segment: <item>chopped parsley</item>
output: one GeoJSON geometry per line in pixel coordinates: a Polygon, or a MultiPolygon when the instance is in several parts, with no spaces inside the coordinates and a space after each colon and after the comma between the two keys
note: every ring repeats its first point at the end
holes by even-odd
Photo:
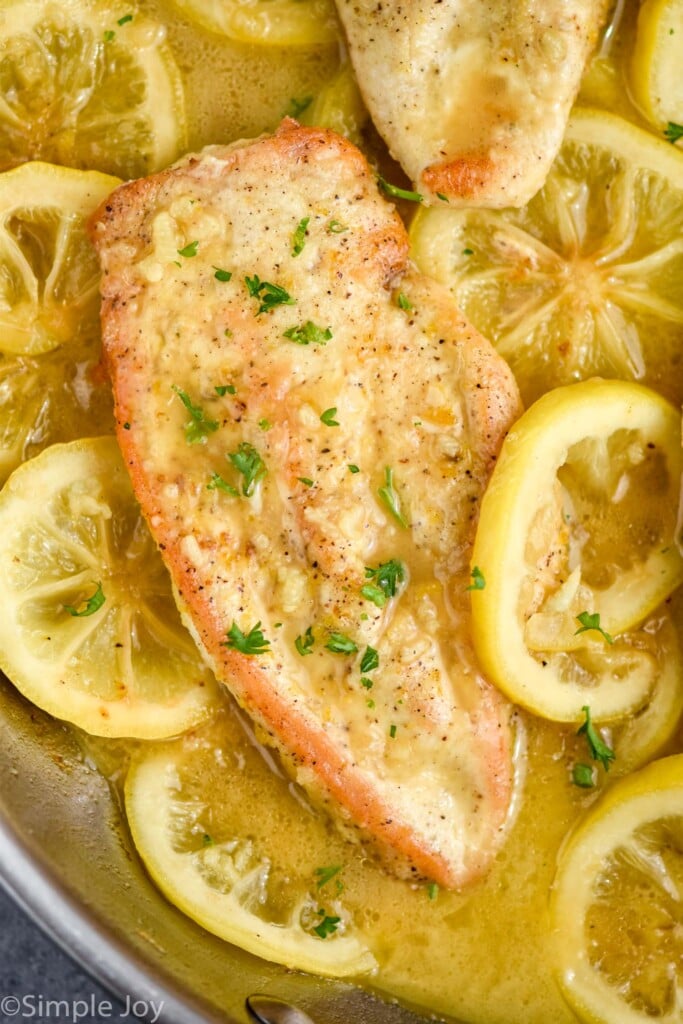
{"type": "Polygon", "coordinates": [[[378,668],[379,666],[379,655],[376,649],[368,645],[362,657],[360,670],[363,675],[378,668]]]}
{"type": "Polygon", "coordinates": [[[263,431],[267,431],[272,429],[272,423],[268,419],[264,418],[258,421],[258,427],[263,431]]]}
{"type": "Polygon", "coordinates": [[[401,526],[407,529],[408,523],[402,512],[400,500],[393,484],[393,470],[389,467],[385,467],[385,485],[378,490],[378,495],[388,510],[401,526]]]}
{"type": "Polygon", "coordinates": [[[443,193],[439,192],[436,193],[438,199],[444,202],[449,202],[449,200],[447,196],[443,193]]]}
{"type": "Polygon", "coordinates": [[[104,41],[106,42],[110,42],[114,40],[116,35],[115,31],[111,30],[106,30],[103,35],[104,41]]]}
{"type": "Polygon", "coordinates": [[[295,646],[299,654],[303,657],[312,653],[312,649],[315,642],[311,625],[306,630],[305,634],[297,636],[295,640],[295,646]]]}
{"type": "MultiPolygon", "coordinates": [[[[317,888],[320,889],[337,876],[342,869],[342,865],[332,865],[334,866],[316,868],[314,872],[317,888]]],[[[337,886],[338,890],[341,883],[338,879],[337,886]]]]}
{"type": "Polygon", "coordinates": [[[423,196],[415,191],[407,190],[393,185],[386,181],[382,176],[378,176],[378,183],[381,189],[389,196],[395,198],[399,198],[410,201],[420,203],[423,201],[423,196]]]}
{"type": "Polygon", "coordinates": [[[670,143],[674,144],[683,137],[683,126],[674,122],[669,121],[665,130],[664,131],[664,136],[670,143]]]}
{"type": "Polygon", "coordinates": [[[215,392],[220,396],[224,396],[225,394],[236,395],[236,390],[235,386],[231,384],[221,385],[215,386],[215,392]]]}
{"type": "Polygon", "coordinates": [[[343,233],[348,230],[348,227],[337,220],[333,219],[328,223],[327,228],[327,232],[332,234],[343,233]]]}
{"type": "Polygon", "coordinates": [[[577,786],[581,788],[593,788],[595,784],[593,768],[589,765],[578,762],[574,764],[572,771],[572,782],[577,786]]]}
{"type": "Polygon", "coordinates": [[[181,400],[186,409],[190,413],[191,419],[185,426],[185,436],[188,444],[203,443],[210,433],[215,432],[219,427],[218,421],[206,418],[204,411],[201,406],[195,405],[185,391],[173,384],[172,388],[181,400]]]}
{"type": "Polygon", "coordinates": [[[295,301],[284,288],[279,285],[269,282],[261,281],[257,274],[252,277],[246,276],[245,282],[249,295],[260,300],[260,304],[256,316],[267,312],[279,305],[294,305],[295,301]]]}
{"type": "Polygon", "coordinates": [[[605,771],[609,771],[610,763],[616,759],[615,753],[602,739],[592,723],[591,716],[590,707],[586,705],[582,707],[585,717],[585,723],[577,730],[577,735],[585,735],[591,756],[595,760],[600,762],[603,766],[605,771]]]}
{"type": "Polygon", "coordinates": [[[197,255],[199,243],[200,241],[196,240],[189,243],[181,249],[176,250],[179,256],[186,258],[191,258],[197,255]]]}
{"type": "Polygon", "coordinates": [[[270,641],[265,638],[261,628],[261,621],[257,622],[248,633],[244,633],[233,620],[231,628],[226,634],[228,638],[222,645],[246,655],[255,655],[265,653],[270,646],[270,641]]]}
{"type": "Polygon", "coordinates": [[[331,427],[337,427],[341,424],[335,419],[337,412],[337,407],[332,407],[325,410],[320,416],[320,421],[325,425],[331,427]]]}
{"type": "Polygon", "coordinates": [[[365,584],[361,589],[360,593],[366,600],[370,600],[379,608],[383,607],[386,603],[386,596],[382,590],[377,586],[373,584],[365,584]]]}
{"type": "Polygon", "coordinates": [[[96,588],[95,591],[89,598],[85,599],[85,607],[80,610],[69,604],[64,605],[65,610],[73,617],[87,617],[93,614],[102,607],[106,599],[102,589],[102,583],[98,582],[94,584],[96,588]]]}
{"type": "Polygon", "coordinates": [[[204,833],[202,837],[202,846],[207,847],[214,845],[214,841],[211,835],[204,833]]]}
{"type": "Polygon", "coordinates": [[[366,676],[362,676],[360,680],[361,685],[366,689],[370,689],[374,686],[373,680],[366,676]]]}
{"type": "Polygon", "coordinates": [[[310,221],[310,217],[306,217],[301,219],[294,233],[292,241],[292,255],[297,256],[303,251],[305,244],[307,228],[310,221]]]}
{"type": "Polygon", "coordinates": [[[128,13],[120,18],[117,22],[118,25],[121,26],[133,20],[133,13],[128,13]]]}
{"type": "Polygon", "coordinates": [[[392,739],[396,737],[397,730],[397,726],[394,724],[392,724],[389,730],[389,734],[392,739]]]}
{"type": "Polygon", "coordinates": [[[296,118],[308,108],[313,101],[313,95],[309,95],[301,98],[290,98],[289,104],[285,112],[285,116],[296,118]]]}
{"type": "Polygon", "coordinates": [[[309,320],[302,325],[290,328],[283,332],[283,336],[301,345],[318,344],[323,345],[332,338],[332,332],[330,328],[321,328],[309,320]]]}
{"type": "Polygon", "coordinates": [[[348,468],[351,474],[356,474],[360,472],[360,470],[358,466],[354,464],[348,464],[348,468]]]}
{"type": "Polygon", "coordinates": [[[472,581],[472,583],[465,588],[468,591],[484,590],[486,586],[486,581],[484,575],[478,566],[474,566],[470,574],[472,581]]]}
{"type": "Polygon", "coordinates": [[[427,891],[429,900],[434,900],[438,897],[439,887],[437,883],[431,883],[428,887],[427,891]]]}
{"type": "Polygon", "coordinates": [[[402,291],[398,293],[397,300],[398,307],[407,312],[412,311],[414,307],[412,304],[402,291]]]}
{"type": "Polygon", "coordinates": [[[256,484],[266,475],[267,469],[257,450],[249,442],[241,442],[236,452],[230,453],[226,456],[234,467],[243,477],[242,492],[244,496],[249,497],[253,495],[256,484]]]}
{"type": "Polygon", "coordinates": [[[215,279],[221,282],[229,282],[232,277],[232,272],[224,269],[219,268],[214,265],[213,268],[215,273],[214,274],[215,279]]]}
{"type": "Polygon", "coordinates": [[[324,909],[319,909],[317,914],[324,919],[312,930],[323,940],[329,935],[333,934],[337,929],[341,921],[340,917],[336,916],[327,915],[324,909]]]}
{"type": "Polygon", "coordinates": [[[367,585],[362,588],[361,593],[380,607],[386,603],[386,599],[396,595],[398,584],[405,581],[405,568],[402,562],[395,558],[374,568],[365,566],[365,578],[374,580],[374,585],[367,585]],[[382,601],[377,600],[376,595],[371,596],[365,592],[370,588],[374,591],[378,591],[382,601]]]}
{"type": "Polygon", "coordinates": [[[578,635],[585,632],[594,630],[600,633],[608,644],[614,644],[614,638],[601,627],[600,622],[600,613],[595,613],[591,614],[586,610],[575,617],[580,624],[580,628],[576,630],[574,635],[578,635]]]}
{"type": "Polygon", "coordinates": [[[239,497],[239,491],[234,486],[229,483],[218,473],[214,472],[211,477],[209,483],[206,485],[208,490],[220,490],[235,497],[239,497]]]}
{"type": "Polygon", "coordinates": [[[308,487],[314,486],[314,482],[313,479],[306,477],[298,477],[297,480],[302,483],[308,487]]]}
{"type": "Polygon", "coordinates": [[[344,654],[353,654],[357,652],[358,648],[355,642],[342,633],[333,631],[329,635],[328,640],[324,647],[333,653],[344,654]]]}

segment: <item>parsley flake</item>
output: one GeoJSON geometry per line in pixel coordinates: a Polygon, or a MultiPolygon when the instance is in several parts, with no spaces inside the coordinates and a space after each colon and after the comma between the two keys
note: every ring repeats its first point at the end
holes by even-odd
{"type": "Polygon", "coordinates": [[[594,775],[594,771],[591,766],[584,763],[575,763],[572,770],[572,780],[573,784],[581,788],[593,788],[595,784],[594,775]]]}
{"type": "Polygon", "coordinates": [[[305,246],[307,228],[310,221],[310,217],[306,217],[301,219],[294,233],[292,241],[292,256],[298,256],[303,250],[305,246]]]}
{"type": "Polygon", "coordinates": [[[284,288],[279,285],[269,282],[261,281],[257,274],[253,277],[245,276],[245,282],[249,295],[260,300],[257,316],[270,310],[279,305],[294,305],[295,301],[284,288]]]}
{"type": "Polygon", "coordinates": [[[229,282],[232,277],[232,272],[221,268],[219,268],[214,265],[213,266],[215,280],[216,279],[221,282],[229,282]]]}
{"type": "Polygon", "coordinates": [[[191,258],[197,255],[199,243],[200,241],[196,240],[189,243],[181,249],[176,250],[179,256],[186,258],[191,258]]]}
{"type": "Polygon", "coordinates": [[[326,229],[328,233],[334,234],[343,233],[347,231],[348,227],[337,220],[333,218],[328,224],[326,229]]]}
{"type": "Polygon", "coordinates": [[[397,303],[399,307],[404,311],[408,312],[413,310],[414,308],[412,304],[403,292],[399,292],[397,298],[397,303]]]}
{"type": "Polygon", "coordinates": [[[272,429],[272,424],[267,418],[263,418],[258,421],[258,428],[265,432],[272,429]]]}
{"type": "Polygon", "coordinates": [[[372,688],[374,684],[372,679],[366,676],[361,676],[360,682],[363,687],[368,690],[372,688]]]}
{"type": "Polygon", "coordinates": [[[466,256],[470,256],[474,254],[474,250],[468,247],[468,248],[463,249],[462,254],[466,256]]]}
{"type": "Polygon", "coordinates": [[[133,20],[133,13],[128,13],[120,18],[117,22],[118,25],[121,26],[133,20]]]}
{"type": "Polygon", "coordinates": [[[218,421],[206,418],[204,411],[201,406],[195,405],[185,391],[173,384],[172,388],[181,400],[186,409],[190,413],[191,419],[185,426],[185,437],[188,444],[204,443],[209,434],[218,430],[219,426],[218,421]]]}
{"type": "Polygon", "coordinates": [[[360,472],[360,470],[358,466],[354,464],[348,464],[348,468],[350,473],[352,474],[356,474],[360,472]]]}
{"type": "Polygon", "coordinates": [[[591,756],[595,760],[600,762],[603,766],[606,772],[609,770],[610,763],[616,759],[615,753],[602,739],[592,723],[591,716],[590,707],[586,705],[582,707],[585,717],[585,722],[577,731],[577,735],[585,735],[591,756]]]}
{"type": "Polygon", "coordinates": [[[402,512],[400,500],[393,484],[393,470],[389,467],[385,467],[385,485],[378,490],[378,495],[388,510],[401,526],[407,529],[408,523],[402,512]]]}
{"type": "Polygon", "coordinates": [[[318,344],[323,345],[332,338],[332,332],[330,328],[321,328],[309,320],[302,325],[290,328],[283,332],[283,336],[301,345],[318,344]]]}
{"type": "Polygon", "coordinates": [[[438,199],[444,202],[448,203],[449,201],[448,197],[443,193],[439,192],[436,193],[438,199]]]}
{"type": "Polygon", "coordinates": [[[466,587],[466,591],[476,591],[485,589],[486,585],[486,581],[484,575],[478,566],[474,566],[471,571],[470,575],[472,580],[472,583],[466,587]]]}
{"type": "Polygon", "coordinates": [[[333,653],[344,654],[353,654],[357,652],[358,648],[355,642],[345,635],[339,632],[331,631],[329,635],[325,648],[329,650],[333,653]]]}
{"type": "MultiPolygon", "coordinates": [[[[405,568],[402,562],[395,558],[374,568],[365,566],[365,579],[373,579],[376,585],[374,589],[379,590],[383,599],[380,604],[374,597],[369,597],[381,608],[388,598],[396,595],[398,585],[405,581],[405,568]]],[[[365,586],[361,592],[365,595],[365,586]]]]}
{"type": "Polygon", "coordinates": [[[379,655],[376,649],[368,645],[362,657],[360,670],[363,675],[378,668],[379,666],[379,655]]]}
{"type": "Polygon", "coordinates": [[[438,897],[439,887],[437,883],[431,883],[428,887],[427,891],[429,900],[434,900],[438,897]]]}
{"type": "Polygon", "coordinates": [[[398,198],[419,203],[423,202],[423,196],[417,192],[400,188],[391,184],[385,180],[382,176],[378,176],[378,183],[381,189],[389,196],[394,198],[398,198]]]}
{"type": "Polygon", "coordinates": [[[222,645],[249,656],[265,653],[270,646],[270,641],[265,638],[261,628],[261,623],[259,620],[246,635],[234,621],[233,621],[231,628],[226,634],[228,638],[222,645]]]}
{"type": "Polygon", "coordinates": [[[360,593],[365,599],[373,602],[377,607],[382,608],[386,603],[386,596],[382,590],[377,586],[373,584],[365,584],[361,589],[360,593]]]}
{"type": "Polygon", "coordinates": [[[396,737],[397,730],[397,726],[395,724],[391,724],[389,731],[389,734],[392,739],[396,737]]]}
{"type": "Polygon", "coordinates": [[[303,657],[312,653],[312,649],[315,642],[311,625],[306,630],[305,634],[297,636],[295,640],[295,646],[299,654],[303,657]]]}
{"type": "Polygon", "coordinates": [[[320,416],[320,421],[325,425],[331,427],[337,427],[341,424],[335,419],[337,412],[337,407],[332,407],[325,410],[320,416]]]}
{"type": "Polygon", "coordinates": [[[342,869],[342,865],[334,865],[334,866],[315,868],[314,872],[317,888],[320,889],[337,876],[342,869]]]}
{"type": "Polygon", "coordinates": [[[204,833],[202,837],[202,846],[207,847],[214,845],[214,841],[211,835],[204,833]]]}
{"type": "Polygon", "coordinates": [[[321,939],[325,939],[329,935],[333,934],[337,929],[341,921],[340,917],[336,916],[327,915],[324,909],[319,909],[317,914],[324,919],[313,930],[321,939]]]}
{"type": "Polygon", "coordinates": [[[663,133],[665,138],[671,143],[674,144],[683,137],[683,126],[674,122],[669,121],[666,128],[663,133]]]}
{"type": "Polygon", "coordinates": [[[239,491],[234,486],[229,483],[218,473],[214,472],[211,477],[209,483],[206,485],[208,490],[220,490],[235,497],[239,497],[239,491]]]}
{"type": "Polygon", "coordinates": [[[256,484],[266,475],[267,469],[257,450],[249,442],[241,442],[236,452],[230,453],[226,456],[234,467],[244,478],[242,486],[242,492],[244,496],[249,497],[253,495],[256,484]]]}
{"type": "Polygon", "coordinates": [[[301,98],[290,98],[289,104],[285,112],[285,116],[296,118],[308,108],[313,101],[313,95],[309,95],[301,98]]]}
{"type": "Polygon", "coordinates": [[[215,392],[220,396],[224,396],[225,394],[236,395],[236,390],[235,386],[231,384],[221,385],[215,386],[215,392]]]}
{"type": "Polygon", "coordinates": [[[311,478],[305,477],[298,477],[297,479],[305,485],[309,487],[310,487],[314,486],[314,482],[311,478]]]}
{"type": "Polygon", "coordinates": [[[85,607],[80,610],[69,604],[64,605],[65,610],[73,617],[87,617],[93,614],[102,607],[106,599],[102,589],[102,582],[93,583],[96,588],[95,592],[85,600],[85,607]]]}
{"type": "Polygon", "coordinates": [[[608,644],[614,644],[614,638],[601,627],[600,622],[600,614],[596,613],[592,614],[587,611],[585,611],[575,617],[580,624],[580,628],[576,630],[574,635],[578,635],[587,631],[593,630],[600,633],[608,644]]]}

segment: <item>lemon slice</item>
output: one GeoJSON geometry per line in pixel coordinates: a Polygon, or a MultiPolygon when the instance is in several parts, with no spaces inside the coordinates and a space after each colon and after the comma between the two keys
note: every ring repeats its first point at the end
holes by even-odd
{"type": "Polygon", "coordinates": [[[69,166],[95,169],[128,178],[150,173],[168,164],[187,147],[182,83],[162,26],[139,12],[134,4],[85,0],[0,0],[0,170],[28,160],[42,159],[69,166]]]}
{"type": "Polygon", "coordinates": [[[411,229],[412,254],[421,268],[450,287],[464,314],[487,336],[511,365],[527,405],[551,387],[594,376],[642,380],[680,405],[683,398],[683,379],[679,367],[683,322],[683,152],[607,112],[584,110],[573,113],[564,144],[544,187],[524,209],[507,211],[419,209],[411,229]]]}
{"type": "Polygon", "coordinates": [[[86,220],[119,183],[119,179],[95,172],[78,171],[38,162],[25,164],[0,176],[0,352],[32,356],[46,352],[85,333],[98,335],[99,299],[99,267],[95,252],[86,236],[86,220]]]}
{"type": "Polygon", "coordinates": [[[677,631],[666,612],[658,613],[644,626],[652,638],[651,648],[657,659],[656,681],[647,703],[635,712],[621,720],[610,731],[607,744],[616,751],[617,757],[610,770],[613,776],[623,775],[640,767],[660,754],[675,735],[683,714],[683,663],[677,631]]]}
{"type": "Polygon", "coordinates": [[[237,41],[259,45],[287,46],[292,45],[310,46],[337,42],[340,35],[336,18],[334,4],[329,0],[173,0],[182,12],[193,21],[212,31],[237,41]]]}
{"type": "Polygon", "coordinates": [[[683,563],[674,539],[681,467],[680,416],[663,398],[640,385],[626,382],[594,380],[550,392],[531,407],[508,434],[483,500],[471,563],[486,585],[472,591],[473,636],[482,667],[510,699],[554,720],[580,721],[583,706],[589,704],[595,719],[613,719],[644,704],[657,672],[647,634],[617,636],[638,625],[683,579],[683,563]]]}
{"type": "Polygon", "coordinates": [[[683,1013],[683,919],[681,911],[683,887],[683,756],[676,756],[655,762],[637,773],[620,780],[594,805],[563,847],[551,897],[551,918],[559,981],[566,998],[583,1021],[604,1024],[680,1024],[683,1013]]]}
{"type": "Polygon", "coordinates": [[[95,735],[152,738],[174,735],[208,716],[218,703],[216,686],[179,619],[166,570],[140,514],[115,439],[108,437],[55,445],[15,470],[0,493],[0,668],[28,699],[54,716],[66,720],[95,735]]]}
{"type": "Polygon", "coordinates": [[[645,0],[639,9],[636,39],[631,62],[631,84],[634,97],[643,112],[656,128],[665,129],[668,123],[683,125],[683,76],[681,72],[681,60],[683,33],[683,0],[645,0]]]}
{"type": "Polygon", "coordinates": [[[307,107],[299,119],[302,124],[328,128],[348,138],[356,144],[362,144],[362,130],[369,118],[351,64],[346,62],[322,89],[312,104],[307,107]]]}
{"type": "MultiPolygon", "coordinates": [[[[206,929],[245,950],[288,967],[335,977],[364,973],[374,968],[374,959],[361,940],[335,886],[324,889],[305,873],[310,851],[297,849],[295,839],[302,810],[283,779],[274,801],[271,793],[276,780],[263,780],[264,766],[254,744],[245,745],[235,730],[235,721],[224,714],[208,727],[145,754],[131,765],[125,786],[126,807],[133,840],[151,876],[171,902],[206,929]],[[292,844],[283,849],[282,835],[292,835],[292,844]]],[[[323,823],[312,819],[306,823],[312,848],[319,846],[323,823]]]]}

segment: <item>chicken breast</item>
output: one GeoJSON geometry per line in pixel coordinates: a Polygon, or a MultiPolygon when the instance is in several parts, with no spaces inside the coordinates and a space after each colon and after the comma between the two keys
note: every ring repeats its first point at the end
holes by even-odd
{"type": "Polygon", "coordinates": [[[350,54],[364,99],[376,126],[394,156],[427,203],[472,204],[496,208],[524,205],[542,186],[561,142],[585,65],[610,5],[606,0],[528,0],[382,0],[337,0],[337,7],[346,32],[350,54]]]}
{"type": "Polygon", "coordinates": [[[138,497],[171,573],[188,623],[211,665],[302,784],[349,833],[371,840],[398,873],[460,887],[486,869],[500,841],[510,802],[512,767],[509,707],[477,670],[469,640],[468,561],[480,497],[504,435],[520,407],[512,374],[488,343],[460,318],[445,290],[408,268],[406,232],[392,205],[382,198],[364,158],[350,143],[328,131],[305,129],[288,120],[273,137],[205,151],[158,175],[122,186],[97,213],[91,230],[103,264],[103,341],[115,391],[119,439],[138,497]]]}

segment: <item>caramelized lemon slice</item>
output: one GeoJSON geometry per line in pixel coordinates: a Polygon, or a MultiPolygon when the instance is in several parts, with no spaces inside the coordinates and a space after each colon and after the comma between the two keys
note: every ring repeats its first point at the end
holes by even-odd
{"type": "Polygon", "coordinates": [[[634,98],[653,125],[665,132],[670,122],[682,128],[679,137],[683,137],[683,76],[681,72],[681,63],[683,32],[683,0],[645,0],[639,9],[636,40],[631,62],[631,82],[634,98]]]}
{"type": "Polygon", "coordinates": [[[303,867],[315,849],[323,850],[320,863],[325,864],[326,828],[320,819],[306,820],[306,833],[311,846],[304,851],[289,847],[283,854],[281,834],[298,835],[302,808],[282,779],[274,805],[271,785],[264,784],[263,773],[268,771],[253,744],[246,744],[232,715],[223,714],[203,729],[142,755],[132,766],[126,781],[126,807],[133,840],[150,874],[170,901],[204,928],[254,954],[292,968],[338,977],[366,972],[374,967],[374,959],[363,943],[344,904],[341,884],[325,886],[324,876],[306,877],[303,867]]]}
{"type": "Polygon", "coordinates": [[[218,692],[176,610],[168,576],[138,508],[114,438],[100,438],[51,447],[15,471],[0,492],[0,668],[28,699],[53,715],[96,735],[156,738],[175,734],[205,718],[218,705],[218,692]]]}
{"type": "Polygon", "coordinates": [[[465,315],[488,337],[513,368],[526,404],[551,387],[596,375],[644,381],[680,405],[683,398],[683,378],[679,369],[683,322],[683,152],[605,111],[577,110],[570,120],[564,144],[544,187],[524,209],[503,211],[420,209],[411,227],[412,252],[421,269],[449,286],[465,315]]]}
{"type": "Polygon", "coordinates": [[[331,0],[174,0],[177,6],[191,19],[204,27],[238,41],[259,45],[304,45],[308,46],[336,42],[339,36],[334,6],[331,0]]]}
{"type": "Polygon", "coordinates": [[[128,178],[148,174],[170,163],[187,145],[182,83],[179,72],[165,38],[164,26],[139,13],[134,3],[91,0],[0,0],[0,170],[36,158],[70,166],[96,169],[128,178]]]}
{"type": "Polygon", "coordinates": [[[644,620],[683,578],[683,563],[674,539],[682,459],[679,414],[662,397],[637,384],[595,380],[551,391],[525,413],[507,436],[482,504],[472,563],[484,584],[472,592],[473,636],[483,669],[511,699],[552,720],[580,721],[583,706],[589,704],[595,719],[616,718],[644,704],[657,674],[650,632],[627,633],[644,620]]]}
{"type": "Polygon", "coordinates": [[[676,756],[653,763],[639,772],[619,781],[602,796],[571,835],[562,849],[551,898],[551,918],[558,976],[564,995],[582,1020],[594,1024],[648,1024],[654,1020],[664,1024],[680,1024],[683,1012],[683,756],[676,756]]]}

